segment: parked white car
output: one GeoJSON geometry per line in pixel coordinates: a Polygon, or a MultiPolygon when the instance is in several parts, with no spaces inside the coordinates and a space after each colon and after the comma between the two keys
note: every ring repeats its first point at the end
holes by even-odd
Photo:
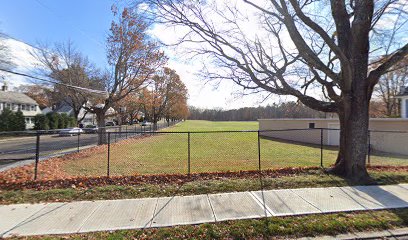
{"type": "Polygon", "coordinates": [[[153,124],[150,122],[145,121],[141,123],[141,126],[148,126],[153,124]]]}
{"type": "Polygon", "coordinates": [[[81,128],[76,127],[74,128],[60,130],[59,135],[60,136],[72,136],[80,134],[84,132],[81,128]]]}

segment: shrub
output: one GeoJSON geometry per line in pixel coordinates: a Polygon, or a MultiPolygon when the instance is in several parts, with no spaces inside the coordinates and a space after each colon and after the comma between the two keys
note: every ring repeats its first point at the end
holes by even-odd
{"type": "Polygon", "coordinates": [[[9,109],[4,109],[2,113],[0,115],[0,131],[24,131],[25,129],[25,118],[22,112],[21,111],[15,112],[14,112],[9,109]]]}
{"type": "Polygon", "coordinates": [[[10,117],[10,126],[8,131],[24,131],[26,126],[25,122],[25,118],[22,112],[20,110],[16,112],[11,114],[10,117]]]}
{"type": "Polygon", "coordinates": [[[61,119],[60,120],[62,121],[60,121],[62,124],[61,128],[68,128],[70,125],[70,118],[66,113],[62,113],[61,115],[61,119]]]}
{"type": "Polygon", "coordinates": [[[56,116],[58,120],[57,123],[58,121],[58,129],[63,129],[67,127],[67,123],[66,125],[64,121],[64,116],[62,116],[67,114],[65,113],[61,113],[63,114],[57,114],[56,116]]]}
{"type": "Polygon", "coordinates": [[[34,117],[34,130],[49,130],[49,122],[48,117],[42,114],[39,114],[34,117]]]}
{"type": "Polygon", "coordinates": [[[75,118],[74,117],[70,117],[68,118],[69,122],[68,120],[68,126],[66,127],[76,127],[77,126],[77,122],[75,118]]]}
{"type": "Polygon", "coordinates": [[[49,129],[58,129],[58,126],[60,117],[58,113],[50,112],[51,113],[47,113],[46,116],[48,118],[49,124],[49,129]]]}
{"type": "Polygon", "coordinates": [[[11,115],[13,115],[13,112],[9,109],[5,108],[0,115],[0,131],[10,131],[8,130],[9,128],[11,115]]]}

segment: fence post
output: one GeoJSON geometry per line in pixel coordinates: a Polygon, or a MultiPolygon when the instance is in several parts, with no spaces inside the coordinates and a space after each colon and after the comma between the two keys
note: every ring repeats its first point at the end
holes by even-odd
{"type": "Polygon", "coordinates": [[[108,150],[107,165],[107,176],[109,179],[110,175],[110,132],[108,132],[108,150]]]}
{"type": "Polygon", "coordinates": [[[320,164],[322,168],[323,166],[323,128],[321,128],[320,131],[320,151],[321,155],[320,164]]]}
{"type": "Polygon", "coordinates": [[[191,173],[191,149],[190,144],[191,146],[190,136],[190,132],[188,132],[188,175],[192,174],[191,173]]]}
{"type": "Polygon", "coordinates": [[[261,153],[260,149],[261,151],[260,147],[261,149],[260,140],[260,132],[258,129],[257,133],[258,143],[258,168],[261,173],[261,153]]]}
{"type": "Polygon", "coordinates": [[[79,147],[80,149],[80,129],[78,129],[77,144],[77,152],[81,151],[80,150],[79,147]]]}
{"type": "Polygon", "coordinates": [[[368,132],[368,154],[367,152],[368,156],[368,165],[370,165],[371,161],[370,157],[371,153],[371,134],[369,129],[368,132]]]}
{"type": "Polygon", "coordinates": [[[125,137],[127,140],[128,136],[128,129],[127,124],[125,128],[126,133],[125,137]]]}
{"type": "Polygon", "coordinates": [[[40,149],[40,134],[37,130],[36,139],[36,148],[35,163],[34,176],[34,180],[37,180],[38,170],[39,159],[40,151],[39,153],[40,149]]]}

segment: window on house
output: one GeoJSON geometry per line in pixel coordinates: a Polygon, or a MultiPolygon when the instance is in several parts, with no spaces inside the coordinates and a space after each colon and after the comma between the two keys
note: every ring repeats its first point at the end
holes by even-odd
{"type": "Polygon", "coordinates": [[[35,105],[31,105],[31,111],[36,111],[36,106],[35,105]]]}
{"type": "Polygon", "coordinates": [[[26,105],[22,104],[21,107],[22,112],[23,111],[26,110],[26,105]]]}
{"type": "Polygon", "coordinates": [[[309,123],[309,128],[315,128],[315,123],[309,123]]]}
{"type": "Polygon", "coordinates": [[[5,108],[7,109],[11,109],[11,104],[9,103],[5,103],[5,108]]]}

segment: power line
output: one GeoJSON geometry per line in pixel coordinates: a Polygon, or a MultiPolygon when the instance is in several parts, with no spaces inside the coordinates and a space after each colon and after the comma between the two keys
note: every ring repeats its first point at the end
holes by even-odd
{"type": "Polygon", "coordinates": [[[12,39],[18,42],[24,43],[25,44],[31,47],[32,48],[43,51],[44,51],[46,50],[42,49],[39,47],[29,43],[17,38],[5,33],[0,33],[0,37],[4,38],[5,39],[12,39]]]}
{"type": "Polygon", "coordinates": [[[51,80],[39,77],[33,76],[26,74],[13,71],[1,68],[0,67],[0,71],[6,72],[8,73],[26,77],[49,83],[56,84],[83,91],[91,92],[92,93],[106,95],[107,93],[106,91],[91,89],[77,86],[63,83],[58,82],[54,80],[51,80]]]}
{"type": "Polygon", "coordinates": [[[56,17],[61,19],[67,23],[72,27],[77,29],[80,33],[95,43],[103,47],[105,47],[105,45],[98,40],[87,34],[86,31],[85,31],[77,26],[76,26],[72,23],[71,22],[64,19],[58,14],[54,12],[55,11],[48,6],[39,0],[35,0],[39,5],[46,9],[50,12],[56,16],[56,17]]]}

